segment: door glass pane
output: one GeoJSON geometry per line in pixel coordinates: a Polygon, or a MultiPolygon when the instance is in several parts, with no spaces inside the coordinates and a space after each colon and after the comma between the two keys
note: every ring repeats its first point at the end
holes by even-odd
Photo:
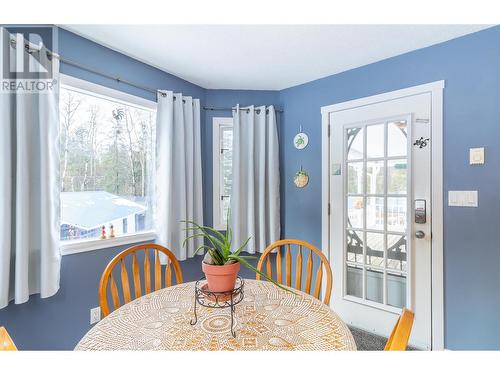
{"type": "Polygon", "coordinates": [[[367,158],[378,158],[384,156],[384,129],[386,125],[382,124],[367,126],[367,158]]]}
{"type": "Polygon", "coordinates": [[[363,150],[363,128],[351,128],[347,130],[347,154],[348,160],[363,159],[364,155],[363,150]]]}
{"type": "Polygon", "coordinates": [[[407,243],[405,235],[387,235],[387,268],[400,271],[407,272],[407,243]]]}
{"type": "Polygon", "coordinates": [[[347,295],[353,296],[357,297],[362,298],[363,294],[363,269],[359,266],[347,265],[346,269],[347,273],[346,282],[346,291],[347,295]]]}
{"type": "Polygon", "coordinates": [[[379,233],[367,232],[366,235],[367,246],[366,253],[366,264],[384,268],[384,251],[385,247],[384,244],[384,234],[379,233]]]}
{"type": "Polygon", "coordinates": [[[407,159],[402,159],[400,160],[387,160],[388,176],[388,194],[407,194],[407,159]]]}
{"type": "Polygon", "coordinates": [[[384,194],[384,161],[367,161],[366,190],[366,194],[384,194]]]}
{"type": "Polygon", "coordinates": [[[354,162],[352,163],[348,163],[347,171],[348,175],[348,194],[363,194],[363,162],[354,162]]]}
{"type": "Polygon", "coordinates": [[[387,132],[388,130],[388,144],[387,151],[389,157],[398,156],[407,156],[407,126],[406,121],[402,120],[401,121],[389,122],[387,132]]]}
{"type": "Polygon", "coordinates": [[[366,209],[366,228],[369,229],[380,229],[380,230],[384,229],[384,197],[369,197],[365,199],[367,200],[366,209]]]}
{"type": "Polygon", "coordinates": [[[363,197],[348,197],[347,202],[348,208],[347,206],[348,214],[348,226],[356,228],[363,228],[363,211],[364,213],[363,204],[363,197]]]}
{"type": "Polygon", "coordinates": [[[347,219],[345,244],[346,248],[346,294],[381,304],[403,307],[406,303],[407,251],[407,215],[409,167],[407,157],[407,124],[404,120],[372,125],[367,125],[346,130],[347,147],[345,156],[347,173],[344,177],[347,188],[345,199],[347,219]]]}
{"type": "Polygon", "coordinates": [[[407,218],[407,197],[387,197],[387,230],[391,231],[402,232],[406,232],[407,218]]]}
{"type": "Polygon", "coordinates": [[[350,262],[363,263],[363,232],[358,231],[346,230],[347,252],[347,260],[350,262]]]}
{"type": "Polygon", "coordinates": [[[406,306],[406,284],[407,280],[406,275],[402,274],[392,273],[390,271],[387,275],[387,304],[396,307],[401,308],[406,306]]]}
{"type": "Polygon", "coordinates": [[[366,268],[366,298],[369,300],[380,303],[383,303],[383,281],[384,275],[383,271],[375,270],[376,269],[366,268]]]}

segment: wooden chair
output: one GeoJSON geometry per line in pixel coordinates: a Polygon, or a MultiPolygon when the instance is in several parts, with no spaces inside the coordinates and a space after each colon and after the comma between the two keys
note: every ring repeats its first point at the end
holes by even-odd
{"type": "MultiPolygon", "coordinates": [[[[311,244],[301,240],[287,239],[280,240],[268,246],[262,254],[256,267],[261,273],[266,260],[266,268],[265,273],[269,278],[273,278],[273,275],[270,256],[273,251],[276,250],[276,281],[283,283],[282,272],[283,274],[283,264],[281,253],[281,247],[286,248],[284,256],[285,285],[308,293],[319,299],[321,291],[323,275],[323,267],[326,272],[326,289],[324,292],[324,303],[328,305],[330,301],[332,286],[332,271],[328,260],[320,250],[311,244]],[[292,286],[292,253],[291,249],[292,245],[297,245],[298,251],[295,260],[295,282],[292,286]],[[319,257],[320,262],[316,272],[314,289],[312,293],[311,292],[314,261],[313,260],[313,253],[319,257]],[[308,253],[307,260],[305,264],[306,279],[304,290],[302,287],[303,255],[304,251],[308,253]]],[[[257,274],[255,279],[260,280],[262,275],[257,274]]]]}
{"type": "Polygon", "coordinates": [[[4,327],[0,327],[0,351],[17,351],[17,348],[9,335],[7,331],[4,327]]]}
{"type": "Polygon", "coordinates": [[[160,252],[166,255],[167,262],[165,266],[165,271],[164,284],[166,288],[172,286],[172,267],[173,267],[177,284],[183,283],[182,271],[178,261],[173,253],[165,247],[155,244],[141,244],[127,249],[117,255],[109,262],[102,275],[99,288],[99,302],[103,317],[107,316],[110,312],[108,304],[107,292],[109,284],[114,308],[115,309],[119,308],[121,304],[117,285],[113,276],[113,270],[119,263],[121,284],[123,295],[122,301],[126,303],[143,295],[142,292],[140,269],[137,253],[144,252],[143,270],[144,278],[145,294],[152,293],[151,276],[151,263],[149,257],[149,250],[154,250],[154,262],[153,266],[154,274],[154,290],[158,290],[162,288],[162,267],[160,263],[160,252]],[[125,260],[127,256],[132,256],[132,268],[134,288],[134,298],[131,297],[129,278],[125,260]]]}
{"type": "Polygon", "coordinates": [[[394,328],[388,340],[384,349],[386,351],[405,351],[407,347],[411,332],[414,319],[414,313],[410,310],[403,308],[402,313],[398,319],[394,328]]]}

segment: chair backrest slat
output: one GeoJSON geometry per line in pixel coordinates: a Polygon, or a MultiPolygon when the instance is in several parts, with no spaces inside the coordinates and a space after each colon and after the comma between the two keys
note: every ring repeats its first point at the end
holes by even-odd
{"type": "Polygon", "coordinates": [[[312,254],[312,250],[310,250],[309,253],[307,261],[306,270],[306,284],[305,289],[306,293],[310,294],[311,290],[312,279],[313,261],[312,254]]]}
{"type": "Polygon", "coordinates": [[[302,280],[302,246],[299,245],[298,251],[296,259],[296,270],[295,285],[295,289],[301,290],[302,280]]]}
{"type": "Polygon", "coordinates": [[[149,250],[147,247],[144,251],[144,273],[145,293],[147,294],[151,293],[151,271],[149,255],[149,250]]]}
{"type": "Polygon", "coordinates": [[[266,268],[266,273],[267,277],[272,278],[272,269],[270,257],[271,256],[267,257],[266,268]]]}
{"type": "Polygon", "coordinates": [[[289,244],[288,243],[285,258],[286,278],[286,284],[289,288],[291,285],[292,268],[291,253],[291,245],[289,244]]]}
{"type": "Polygon", "coordinates": [[[111,273],[109,277],[110,279],[110,285],[112,298],[114,306],[114,309],[118,309],[121,306],[119,297],[118,290],[117,286],[112,274],[111,273]]]}
{"type": "Polygon", "coordinates": [[[323,269],[321,265],[321,263],[316,273],[315,282],[314,296],[319,299],[320,297],[321,288],[322,278],[323,269]]]}
{"type": "MultiPolygon", "coordinates": [[[[261,272],[266,261],[266,273],[268,277],[272,278],[271,254],[276,253],[276,282],[283,283],[282,271],[283,272],[280,248],[286,246],[284,258],[285,283],[287,287],[292,287],[292,245],[298,246],[298,252],[295,258],[295,283],[294,287],[299,290],[302,290],[311,295],[314,264],[313,255],[320,260],[315,277],[313,296],[319,299],[322,293],[322,288],[324,284],[325,288],[323,295],[323,302],[329,305],[332,287],[332,271],[328,260],[324,254],[318,249],[312,245],[304,241],[298,240],[286,239],[275,242],[267,247],[262,254],[257,265],[257,270],[261,272]],[[306,276],[305,289],[302,289],[302,282],[304,266],[304,253],[305,249],[309,250],[305,267],[306,276]],[[326,276],[326,284],[322,282],[326,276]]],[[[257,274],[256,279],[261,280],[262,276],[257,274]]]]}
{"type": "Polygon", "coordinates": [[[281,251],[281,247],[277,247],[276,250],[276,267],[277,281],[280,283],[282,283],[282,266],[281,251]]]}
{"type": "Polygon", "coordinates": [[[166,287],[170,287],[172,284],[172,277],[171,264],[169,257],[165,266],[165,285],[166,287]]]}
{"type": "Polygon", "coordinates": [[[129,282],[128,273],[126,268],[125,261],[124,259],[121,259],[121,277],[122,287],[124,298],[124,303],[127,303],[131,301],[131,296],[129,282]]]}
{"type": "Polygon", "coordinates": [[[125,258],[131,255],[132,259],[132,269],[134,288],[134,298],[139,298],[142,294],[141,275],[139,262],[137,253],[141,251],[144,255],[143,269],[144,271],[144,288],[145,294],[151,293],[152,289],[151,278],[151,263],[149,257],[149,249],[154,249],[155,253],[155,258],[153,267],[154,275],[154,289],[157,290],[161,289],[162,279],[162,268],[160,260],[160,253],[166,254],[167,263],[165,273],[165,287],[172,286],[171,275],[172,266],[175,272],[177,284],[182,283],[183,279],[181,267],[174,254],[169,250],[162,246],[155,244],[145,244],[132,247],[123,251],[117,255],[109,262],[102,275],[99,287],[99,302],[103,316],[109,315],[110,311],[108,300],[108,286],[110,290],[114,308],[115,310],[121,306],[120,296],[116,282],[113,276],[113,270],[119,263],[120,271],[120,277],[123,294],[123,302],[128,303],[133,299],[131,295],[129,278],[125,258]]]}
{"type": "Polygon", "coordinates": [[[161,268],[160,260],[159,253],[159,252],[156,248],[155,251],[155,258],[154,273],[155,287],[155,291],[161,289],[161,273],[162,275],[161,268]]]}
{"type": "Polygon", "coordinates": [[[140,277],[139,264],[137,258],[137,254],[134,252],[132,256],[132,266],[133,272],[134,284],[135,298],[139,298],[142,294],[141,278],[140,277]]]}

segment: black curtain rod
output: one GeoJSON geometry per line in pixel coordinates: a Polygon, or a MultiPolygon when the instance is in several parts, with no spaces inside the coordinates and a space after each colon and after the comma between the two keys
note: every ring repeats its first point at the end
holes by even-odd
{"type": "MultiPolygon", "coordinates": [[[[236,108],[232,108],[226,107],[228,108],[220,107],[203,107],[204,110],[215,111],[232,111],[236,110],[236,108]]],[[[276,109],[275,107],[275,112],[281,113],[285,111],[282,109],[276,109]]],[[[249,110],[249,108],[247,107],[240,107],[241,110],[249,110]]],[[[260,110],[261,109],[255,108],[253,109],[258,110],[260,110]]]]}
{"type": "MultiPolygon", "coordinates": [[[[117,81],[118,83],[122,83],[150,92],[154,94],[159,93],[163,96],[166,96],[166,94],[158,90],[145,86],[140,85],[120,78],[121,77],[115,77],[86,66],[71,60],[63,58],[58,56],[59,60],[65,63],[93,73],[104,77],[110,79],[117,81]]],[[[226,108],[206,107],[202,107],[203,110],[216,111],[231,111],[236,109],[234,108],[226,108]]],[[[281,113],[284,111],[281,109],[275,109],[276,112],[281,113]]],[[[243,109],[249,109],[246,107],[239,107],[243,109]]],[[[173,100],[176,100],[175,95],[173,100]]],[[[182,101],[185,102],[185,100],[182,101]]]]}
{"type": "MultiPolygon", "coordinates": [[[[166,96],[166,94],[157,89],[135,83],[122,78],[105,73],[94,68],[88,66],[63,57],[45,48],[42,49],[46,51],[48,57],[50,58],[54,57],[60,59],[58,60],[64,63],[106,78],[110,79],[118,83],[122,83],[151,93],[156,94],[160,93],[162,96],[166,96]]],[[[24,47],[28,53],[41,52],[41,50],[33,47],[26,41],[24,47]]],[[[234,108],[225,108],[205,107],[201,108],[205,110],[216,111],[232,111],[234,108]]],[[[11,38],[10,42],[13,48],[16,48],[17,41],[11,38]]],[[[280,109],[276,109],[275,112],[284,112],[280,109]]],[[[175,95],[173,100],[176,100],[175,95]]]]}

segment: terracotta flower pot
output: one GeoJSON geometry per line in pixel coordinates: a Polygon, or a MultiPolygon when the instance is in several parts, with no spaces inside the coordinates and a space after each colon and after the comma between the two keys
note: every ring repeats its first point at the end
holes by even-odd
{"type": "Polygon", "coordinates": [[[240,269],[240,262],[235,263],[219,266],[221,265],[210,265],[202,262],[202,269],[205,274],[208,284],[208,289],[212,292],[221,292],[232,291],[235,285],[237,276],[240,269]]]}

